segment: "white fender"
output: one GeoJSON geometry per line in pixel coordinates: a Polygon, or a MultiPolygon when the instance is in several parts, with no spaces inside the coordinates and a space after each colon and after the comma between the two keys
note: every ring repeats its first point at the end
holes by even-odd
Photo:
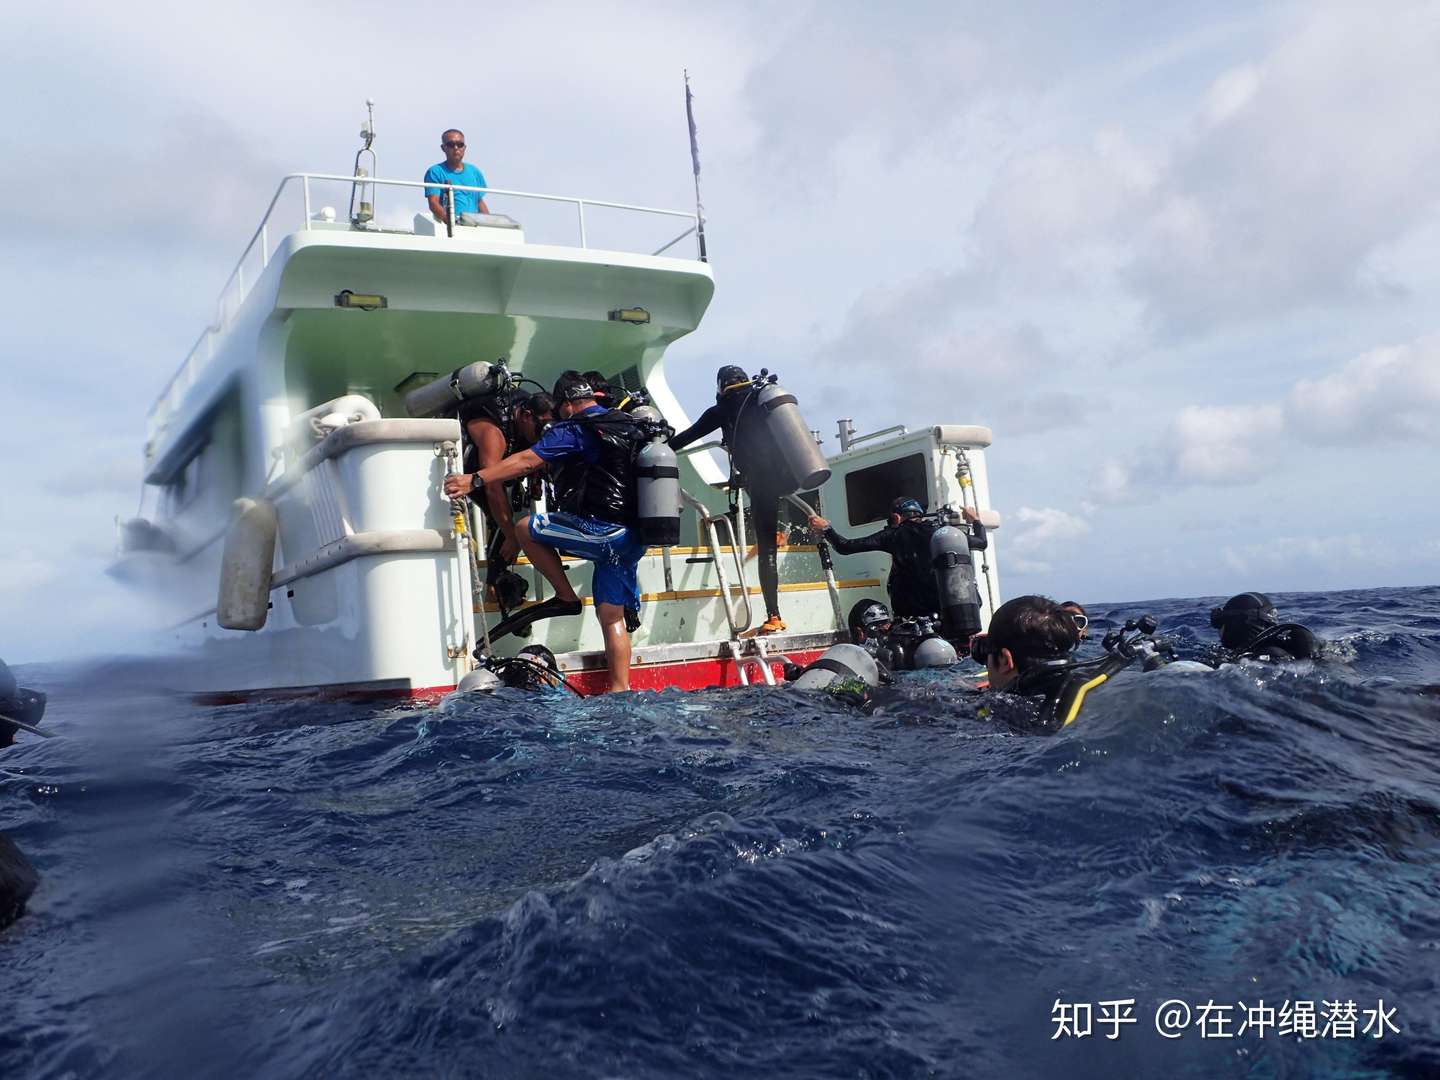
{"type": "Polygon", "coordinates": [[[267,619],[278,524],[276,509],[269,500],[242,498],[235,501],[236,517],[227,534],[222,558],[217,605],[217,623],[221,628],[252,631],[262,628],[267,619]]]}
{"type": "Polygon", "coordinates": [[[290,422],[290,439],[304,448],[338,428],[354,422],[381,419],[381,414],[377,406],[368,398],[360,394],[348,394],[327,401],[300,414],[290,422]]]}

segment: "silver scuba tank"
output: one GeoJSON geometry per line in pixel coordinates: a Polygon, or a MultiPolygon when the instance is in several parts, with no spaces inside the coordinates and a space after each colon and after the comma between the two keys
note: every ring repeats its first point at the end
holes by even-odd
{"type": "Polygon", "coordinates": [[[680,540],[681,490],[677,455],[660,437],[645,444],[636,454],[634,465],[636,492],[636,517],[642,540],[648,545],[673,546],[680,540]]]}
{"type": "Polygon", "coordinates": [[[510,384],[511,374],[503,363],[479,361],[458,368],[451,373],[407,393],[404,400],[407,411],[413,417],[427,417],[454,413],[459,403],[470,398],[495,392],[510,384]]]}
{"type": "Polygon", "coordinates": [[[959,661],[955,647],[943,637],[932,636],[923,639],[914,647],[910,659],[913,669],[948,667],[959,661]]]}
{"type": "Polygon", "coordinates": [[[755,404],[761,408],[766,427],[794,484],[788,493],[813,490],[825,482],[832,473],[819,449],[808,425],[801,414],[795,397],[776,383],[768,383],[759,391],[755,404]]]}
{"type": "Polygon", "coordinates": [[[798,688],[812,690],[824,690],[838,680],[855,678],[863,681],[867,687],[876,687],[879,683],[879,670],[874,657],[861,646],[846,643],[833,646],[809,665],[792,684],[798,688]]]}
{"type": "Polygon", "coordinates": [[[941,616],[944,636],[952,640],[967,640],[981,629],[981,600],[970,552],[968,533],[956,526],[945,525],[935,531],[930,538],[930,557],[941,602],[941,616]]]}

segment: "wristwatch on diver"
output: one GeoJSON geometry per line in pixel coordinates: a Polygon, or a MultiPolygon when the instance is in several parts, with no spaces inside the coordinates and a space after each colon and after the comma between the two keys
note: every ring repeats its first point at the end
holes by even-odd
{"type": "Polygon", "coordinates": [[[471,493],[475,493],[481,491],[485,485],[479,471],[471,475],[470,488],[471,493]]]}

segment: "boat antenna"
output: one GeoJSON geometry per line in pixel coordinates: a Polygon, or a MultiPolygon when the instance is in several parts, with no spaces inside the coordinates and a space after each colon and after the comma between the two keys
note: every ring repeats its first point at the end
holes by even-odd
{"type": "Polygon", "coordinates": [[[703,207],[700,194],[700,165],[698,152],[697,131],[693,111],[693,100],[688,77],[688,69],[684,69],[687,120],[695,188],[696,204],[696,228],[700,260],[708,262],[704,227],[705,223],[703,207]]]}
{"type": "Polygon", "coordinates": [[[350,218],[352,225],[359,226],[372,221],[374,217],[374,185],[362,183],[362,178],[375,177],[377,166],[376,157],[372,147],[375,136],[373,118],[374,99],[366,98],[367,117],[362,123],[360,134],[362,145],[356,156],[353,174],[356,180],[352,184],[350,207],[350,218]],[[368,154],[368,172],[363,162],[368,154]]]}

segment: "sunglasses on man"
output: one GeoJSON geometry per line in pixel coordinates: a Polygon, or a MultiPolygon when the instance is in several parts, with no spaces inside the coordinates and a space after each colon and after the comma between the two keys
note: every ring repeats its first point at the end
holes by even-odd
{"type": "Polygon", "coordinates": [[[447,149],[454,148],[465,148],[467,144],[463,141],[449,140],[442,142],[442,147],[447,149]]]}

